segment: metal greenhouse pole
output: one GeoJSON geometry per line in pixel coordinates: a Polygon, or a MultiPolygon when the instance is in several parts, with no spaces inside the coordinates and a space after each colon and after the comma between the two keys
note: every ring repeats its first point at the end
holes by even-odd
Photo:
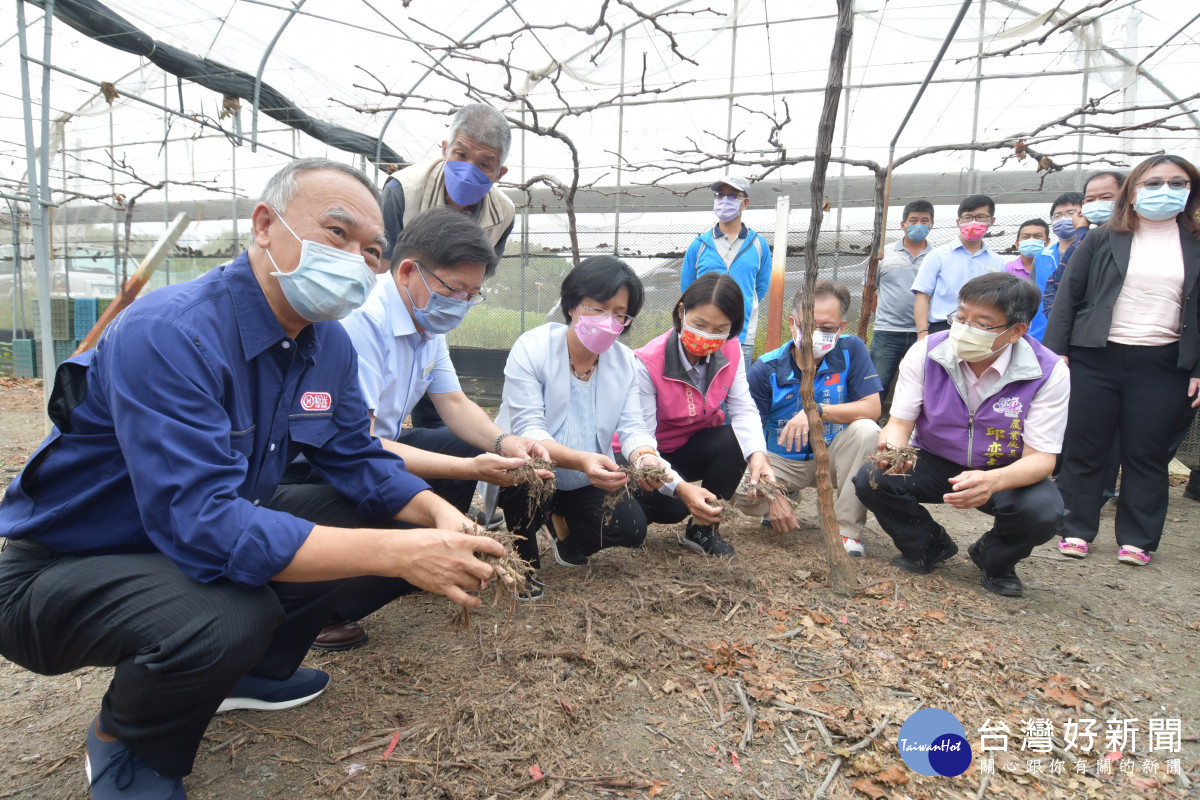
{"type": "MultiPolygon", "coordinates": [[[[40,336],[43,344],[40,368],[43,376],[44,407],[48,405],[53,384],[54,356],[50,302],[50,282],[49,239],[46,221],[46,210],[49,198],[48,166],[50,70],[44,66],[41,105],[42,146],[39,184],[39,167],[34,145],[31,90],[30,86],[23,0],[17,1],[17,17],[27,168],[27,185],[30,198],[30,214],[33,227],[35,258],[40,315],[40,336]]],[[[48,63],[50,57],[54,0],[47,0],[43,22],[44,34],[43,62],[48,63]]],[[[47,417],[46,428],[48,433],[51,425],[47,417]]]]}

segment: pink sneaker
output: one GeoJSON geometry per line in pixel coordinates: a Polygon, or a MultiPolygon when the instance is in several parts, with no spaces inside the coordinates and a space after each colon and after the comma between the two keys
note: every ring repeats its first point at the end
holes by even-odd
{"type": "Polygon", "coordinates": [[[1120,562],[1140,566],[1144,566],[1149,564],[1151,560],[1150,554],[1146,552],[1137,550],[1126,546],[1119,547],[1117,559],[1120,562]]]}
{"type": "Polygon", "coordinates": [[[1082,540],[1063,538],[1058,544],[1058,548],[1061,554],[1068,557],[1078,559],[1083,559],[1088,555],[1089,549],[1088,543],[1082,540]]]}

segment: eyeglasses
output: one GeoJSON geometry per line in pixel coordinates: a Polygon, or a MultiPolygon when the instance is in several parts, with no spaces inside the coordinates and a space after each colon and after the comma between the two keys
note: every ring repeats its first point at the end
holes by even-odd
{"type": "Polygon", "coordinates": [[[1187,179],[1175,178],[1165,181],[1158,178],[1153,178],[1140,182],[1138,186],[1153,190],[1161,188],[1165,184],[1173,189],[1187,189],[1190,185],[1190,180],[1187,179]]]}
{"type": "Polygon", "coordinates": [[[1067,211],[1061,211],[1051,215],[1051,221],[1057,221],[1066,218],[1072,218],[1077,212],[1077,210],[1069,210],[1067,211]]]}
{"type": "Polygon", "coordinates": [[[972,222],[987,223],[991,222],[994,218],[988,214],[964,215],[958,217],[958,222],[964,224],[972,222]]]}
{"type": "Polygon", "coordinates": [[[580,305],[580,309],[583,314],[587,316],[606,316],[611,318],[617,322],[624,328],[628,327],[632,322],[634,318],[626,314],[617,314],[611,313],[606,310],[585,305],[580,305]]]}
{"type": "MultiPolygon", "coordinates": [[[[447,291],[447,297],[459,301],[468,303],[473,306],[484,302],[487,298],[481,293],[472,294],[463,289],[455,289],[449,285],[434,273],[426,270],[420,263],[414,260],[413,262],[417,267],[422,276],[427,275],[435,278],[447,291]]],[[[427,282],[425,288],[429,288],[427,282]]]]}
{"type": "Polygon", "coordinates": [[[995,330],[1011,327],[1009,323],[1004,323],[990,326],[964,319],[956,311],[948,316],[947,322],[951,324],[957,323],[962,324],[979,331],[988,332],[995,330]]]}

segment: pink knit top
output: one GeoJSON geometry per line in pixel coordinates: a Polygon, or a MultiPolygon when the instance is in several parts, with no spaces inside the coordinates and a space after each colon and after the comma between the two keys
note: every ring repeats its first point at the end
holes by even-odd
{"type": "Polygon", "coordinates": [[[1170,344],[1179,340],[1184,270],[1178,223],[1172,218],[1164,221],[1139,220],[1132,241],[1130,260],[1123,286],[1115,303],[1108,341],[1126,345],[1157,346],[1170,344]]]}

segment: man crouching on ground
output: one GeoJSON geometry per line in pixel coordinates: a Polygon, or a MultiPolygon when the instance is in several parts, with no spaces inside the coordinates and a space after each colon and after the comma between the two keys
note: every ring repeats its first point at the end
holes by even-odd
{"type": "Polygon", "coordinates": [[[1006,273],[991,273],[969,280],[960,291],[950,332],[935,333],[913,346],[902,361],[889,421],[879,435],[878,454],[913,442],[920,455],[883,472],[879,464],[867,462],[854,478],[855,492],[901,552],[890,563],[906,571],[923,575],[958,552],[958,547],[921,503],[946,503],[960,509],[977,508],[994,518],[993,527],[967,549],[972,561],[980,568],[982,586],[995,594],[1018,597],[1025,592],[1014,566],[1058,532],[1064,519],[1063,502],[1050,477],[1062,442],[1070,390],[1067,364],[1025,333],[1041,299],[1033,283],[1006,273]]]}
{"type": "Polygon", "coordinates": [[[92,798],[181,799],[200,741],[214,712],[240,708],[284,709],[310,701],[326,689],[328,674],[299,666],[313,639],[344,597],[373,598],[378,607],[419,588],[445,595],[466,607],[480,604],[467,593],[493,577],[493,569],[473,553],[504,554],[497,541],[462,534],[467,519],[372,439],[350,339],[336,321],[368,298],[385,242],[377,192],[364,174],[330,160],[308,159],[292,162],[270,180],[253,214],[253,242],[247,253],[193,281],[156,290],[119,314],[94,349],[65,363],[57,372],[49,412],[55,427],[8,490],[0,511],[0,655],[39,674],[60,674],[86,666],[116,667],[98,716],[86,728],[86,762],[92,798]],[[364,525],[355,529],[319,526],[270,507],[285,467],[301,452],[340,494],[355,500],[364,525]]]}

